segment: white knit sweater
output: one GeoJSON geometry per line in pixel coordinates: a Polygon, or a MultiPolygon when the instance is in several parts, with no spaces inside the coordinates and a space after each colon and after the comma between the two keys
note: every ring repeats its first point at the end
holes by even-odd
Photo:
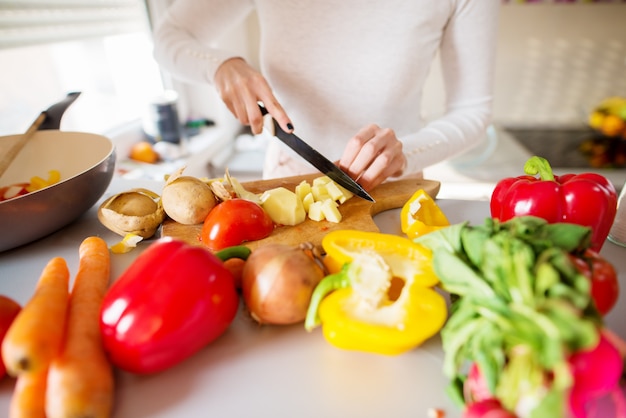
{"type": "MultiPolygon", "coordinates": [[[[155,57],[161,65],[175,76],[191,81],[212,83],[215,72],[221,63],[235,54],[212,47],[222,34],[247,16],[253,9],[257,10],[260,27],[260,69],[293,122],[295,133],[332,160],[340,159],[347,140],[366,124],[375,123],[382,127],[392,128],[403,142],[408,164],[405,174],[418,172],[426,167],[458,154],[480,141],[491,115],[494,58],[500,0],[177,0],[155,30],[155,57]],[[425,125],[421,115],[422,89],[438,49],[442,60],[443,78],[446,90],[446,113],[425,125]]],[[[278,142],[269,145],[266,178],[314,171],[309,165],[297,159],[281,169],[277,164],[278,142]]]]}

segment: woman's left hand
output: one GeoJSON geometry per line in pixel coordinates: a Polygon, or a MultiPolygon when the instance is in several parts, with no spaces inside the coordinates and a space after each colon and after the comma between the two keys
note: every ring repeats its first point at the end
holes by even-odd
{"type": "Polygon", "coordinates": [[[352,138],[348,142],[339,163],[339,167],[356,180],[367,190],[371,190],[389,177],[401,175],[406,167],[407,161],[402,151],[404,145],[398,139],[394,131],[389,128],[382,128],[374,124],[370,124],[362,129],[352,138]]]}

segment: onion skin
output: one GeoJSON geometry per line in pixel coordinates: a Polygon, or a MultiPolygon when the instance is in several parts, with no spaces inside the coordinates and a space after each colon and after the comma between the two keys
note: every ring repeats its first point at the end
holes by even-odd
{"type": "Polygon", "coordinates": [[[282,244],[269,244],[255,249],[245,263],[242,276],[242,293],[244,301],[252,317],[261,324],[268,324],[285,325],[298,323],[304,321],[313,290],[325,274],[322,269],[313,258],[303,249],[282,244]]]}

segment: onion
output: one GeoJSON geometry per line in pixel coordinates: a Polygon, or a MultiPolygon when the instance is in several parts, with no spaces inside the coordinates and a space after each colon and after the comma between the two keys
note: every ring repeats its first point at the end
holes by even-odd
{"type": "Polygon", "coordinates": [[[242,291],[244,301],[252,317],[258,322],[264,324],[278,324],[282,325],[298,323],[304,321],[313,290],[325,275],[318,258],[310,242],[297,247],[280,244],[269,244],[255,249],[248,258],[244,266],[242,278],[242,291]]]}

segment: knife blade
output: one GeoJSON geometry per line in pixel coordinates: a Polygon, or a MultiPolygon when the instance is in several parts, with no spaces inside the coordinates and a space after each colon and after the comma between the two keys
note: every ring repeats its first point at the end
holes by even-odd
{"type": "MultiPolygon", "coordinates": [[[[280,126],[276,120],[272,118],[274,129],[274,135],[322,173],[346,189],[358,196],[371,202],[376,201],[369,195],[365,189],[333,163],[295,134],[284,131],[280,126]]],[[[263,115],[269,114],[264,106],[258,105],[263,115]]]]}

